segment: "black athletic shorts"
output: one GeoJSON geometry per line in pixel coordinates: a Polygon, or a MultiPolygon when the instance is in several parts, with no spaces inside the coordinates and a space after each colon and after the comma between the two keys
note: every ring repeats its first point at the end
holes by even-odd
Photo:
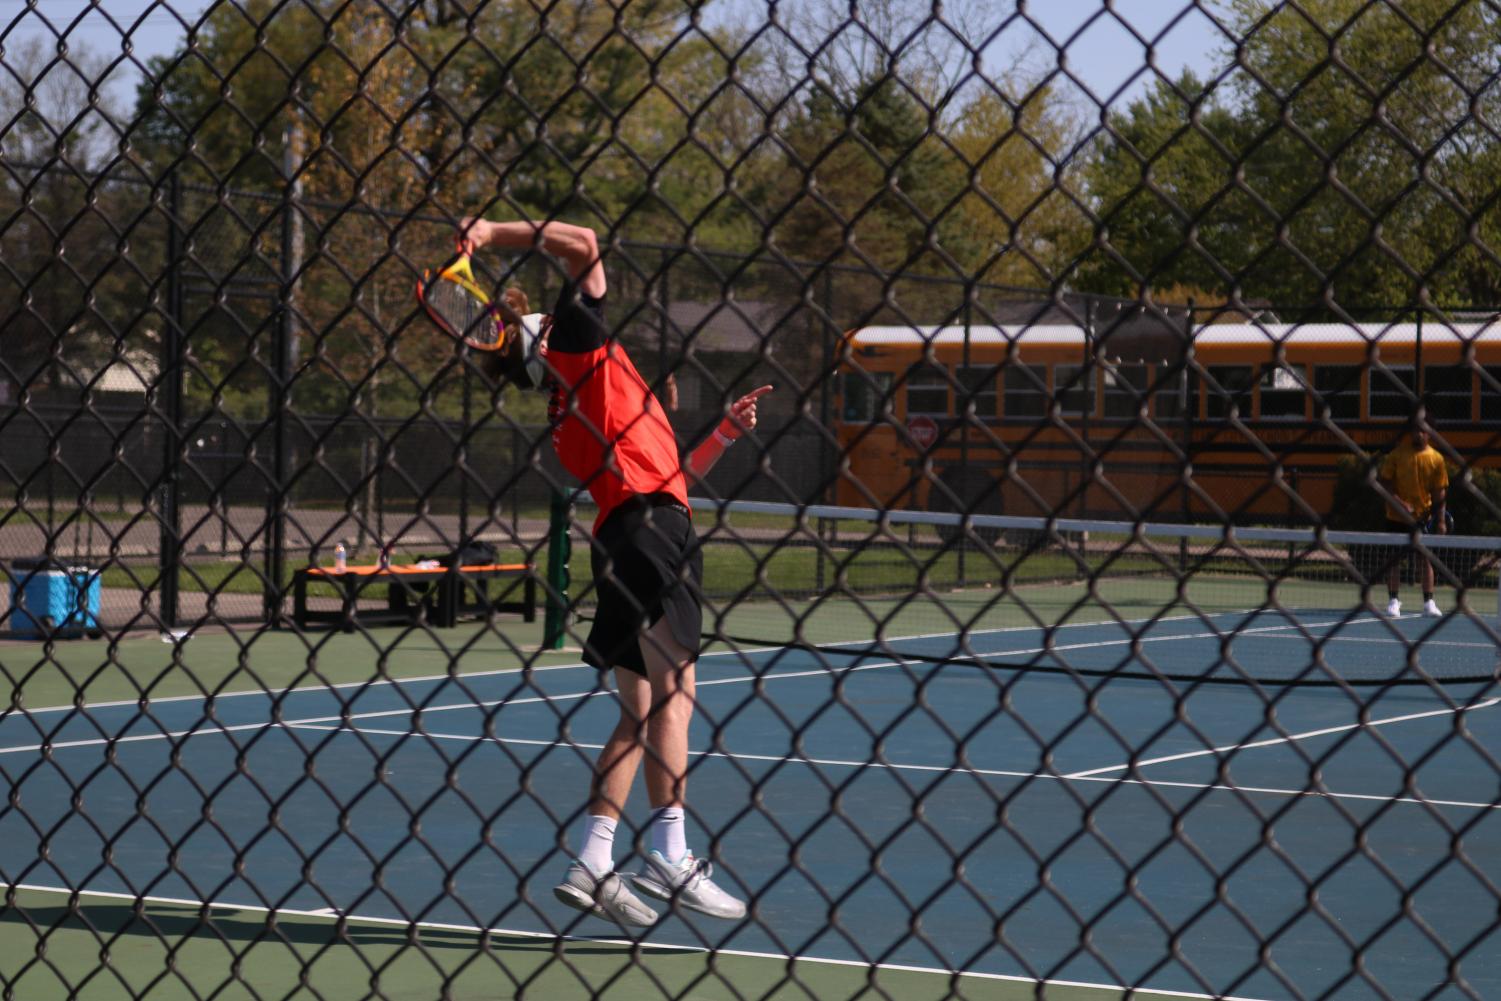
{"type": "Polygon", "coordinates": [[[676,642],[695,655],[699,652],[702,621],[701,592],[703,558],[688,509],[668,494],[634,497],[609,514],[590,546],[598,607],[584,650],[584,660],[599,669],[621,667],[644,676],[646,672],[640,648],[641,635],[665,616],[676,642]]]}

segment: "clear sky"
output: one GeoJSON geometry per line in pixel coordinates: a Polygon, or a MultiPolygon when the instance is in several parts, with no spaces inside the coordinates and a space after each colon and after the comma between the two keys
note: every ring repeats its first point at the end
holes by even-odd
{"type": "MultiPolygon", "coordinates": [[[[1015,19],[986,51],[990,70],[1021,60],[1031,71],[1057,62],[1055,46],[1066,44],[1066,66],[1101,103],[1112,99],[1118,104],[1140,94],[1155,75],[1147,67],[1147,48],[1122,23],[1129,23],[1144,39],[1156,39],[1153,57],[1160,72],[1174,77],[1185,65],[1209,76],[1225,49],[1223,36],[1203,13],[1186,0],[1116,0],[1108,6],[1101,0],[1026,0],[1021,14],[1037,26],[1015,19]]],[[[71,25],[70,38],[82,40],[89,47],[112,57],[121,54],[122,30],[129,32],[135,56],[140,59],[176,50],[185,35],[183,22],[195,20],[210,5],[204,0],[167,0],[182,19],[152,0],[0,0],[0,27],[7,50],[23,39],[54,37],[43,23],[43,17],[60,31],[71,25]]],[[[112,80],[112,90],[127,105],[138,75],[133,68],[125,68],[112,80]]],[[[760,0],[728,0],[751,12],[760,0]]],[[[1223,4],[1213,0],[1203,5],[1218,11],[1223,4]]]]}

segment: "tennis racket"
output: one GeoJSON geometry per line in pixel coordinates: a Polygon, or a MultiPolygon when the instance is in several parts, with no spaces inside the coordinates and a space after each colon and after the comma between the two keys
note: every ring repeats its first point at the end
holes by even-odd
{"type": "Polygon", "coordinates": [[[468,255],[461,255],[452,263],[435,273],[426,270],[416,289],[418,301],[438,328],[473,349],[483,351],[498,351],[504,348],[505,323],[520,320],[509,307],[502,303],[494,303],[476,282],[468,255]]]}

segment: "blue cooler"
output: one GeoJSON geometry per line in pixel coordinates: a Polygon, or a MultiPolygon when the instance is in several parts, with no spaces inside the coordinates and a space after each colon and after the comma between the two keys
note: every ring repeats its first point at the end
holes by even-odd
{"type": "Polygon", "coordinates": [[[38,639],[88,634],[97,635],[100,631],[99,616],[101,596],[100,572],[90,567],[68,567],[44,558],[14,560],[11,566],[11,630],[15,637],[38,639]]]}

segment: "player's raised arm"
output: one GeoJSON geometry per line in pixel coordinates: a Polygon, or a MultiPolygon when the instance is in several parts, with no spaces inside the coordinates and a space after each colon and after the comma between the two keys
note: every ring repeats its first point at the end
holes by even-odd
{"type": "Polygon", "coordinates": [[[603,298],[607,289],[605,272],[600,259],[597,236],[592,229],[558,221],[537,222],[529,220],[495,222],[467,216],[459,222],[459,245],[462,252],[469,254],[482,247],[502,249],[525,249],[540,246],[545,251],[563,262],[582,293],[596,299],[603,298]]]}
{"type": "Polygon", "coordinates": [[[729,412],[716,429],[688,458],[687,469],[697,479],[704,477],[727,449],[746,432],[755,428],[757,424],[757,402],[760,397],[772,391],[774,386],[764,385],[739,398],[731,407],[729,412]]]}

